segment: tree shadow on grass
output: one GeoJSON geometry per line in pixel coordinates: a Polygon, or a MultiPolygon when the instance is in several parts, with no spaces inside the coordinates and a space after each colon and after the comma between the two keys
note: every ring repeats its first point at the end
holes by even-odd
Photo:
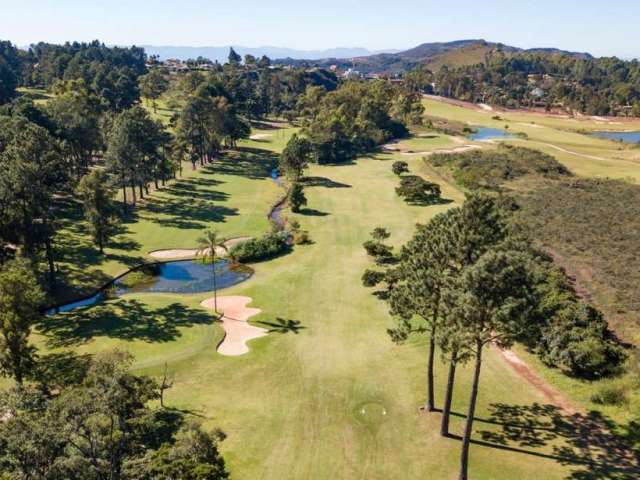
{"type": "Polygon", "coordinates": [[[169,342],[181,337],[180,328],[189,327],[200,324],[211,324],[214,318],[206,312],[176,303],[161,308],[153,308],[137,300],[121,299],[109,303],[78,309],[68,313],[44,318],[38,326],[38,330],[47,337],[49,346],[54,348],[78,345],[100,336],[125,340],[140,340],[151,343],[156,342],[169,342]]]}
{"type": "Polygon", "coordinates": [[[301,208],[299,212],[301,215],[308,216],[324,217],[330,215],[330,213],[320,211],[316,209],[306,208],[301,208]]]}
{"type": "Polygon", "coordinates": [[[91,364],[92,356],[88,354],[80,355],[67,351],[50,353],[39,356],[37,368],[37,380],[48,389],[55,388],[60,388],[71,385],[77,385],[83,381],[91,364]]]}
{"type": "Polygon", "coordinates": [[[301,321],[289,319],[284,319],[278,316],[274,322],[260,321],[256,323],[264,326],[268,328],[268,333],[291,333],[298,334],[302,329],[306,329],[306,327],[301,325],[301,321]]]}
{"type": "Polygon", "coordinates": [[[248,147],[238,147],[236,150],[228,152],[213,163],[205,168],[212,173],[228,175],[236,175],[251,179],[261,179],[270,178],[272,169],[277,165],[278,155],[273,152],[268,150],[248,147]]]}
{"type": "MultiPolygon", "coordinates": [[[[475,421],[497,427],[497,429],[479,431],[482,440],[471,440],[476,445],[551,459],[563,465],[574,467],[566,480],[637,480],[640,476],[640,424],[631,421],[627,426],[617,424],[600,412],[592,411],[585,414],[579,413],[567,414],[554,405],[512,405],[499,403],[491,405],[491,414],[488,419],[476,418],[475,421]]],[[[453,414],[465,418],[463,414],[453,414]]]]}
{"type": "Polygon", "coordinates": [[[335,181],[325,177],[304,177],[302,180],[302,184],[307,187],[314,187],[337,188],[351,188],[352,186],[348,184],[335,181]]]}
{"type": "Polygon", "coordinates": [[[409,200],[405,198],[405,202],[409,205],[414,206],[431,206],[446,205],[450,204],[454,202],[454,200],[440,197],[441,198],[434,198],[421,200],[415,199],[409,200]]]}

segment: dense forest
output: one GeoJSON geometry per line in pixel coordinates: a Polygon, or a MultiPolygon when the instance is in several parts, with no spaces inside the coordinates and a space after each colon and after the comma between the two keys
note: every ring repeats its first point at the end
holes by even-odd
{"type": "Polygon", "coordinates": [[[493,52],[487,55],[483,63],[455,68],[443,66],[436,74],[421,68],[407,74],[408,83],[415,87],[448,97],[474,102],[480,102],[512,108],[529,107],[559,108],[591,115],[627,115],[640,116],[640,64],[637,60],[625,61],[615,58],[583,58],[569,55],[536,53],[511,53],[493,52]]]}

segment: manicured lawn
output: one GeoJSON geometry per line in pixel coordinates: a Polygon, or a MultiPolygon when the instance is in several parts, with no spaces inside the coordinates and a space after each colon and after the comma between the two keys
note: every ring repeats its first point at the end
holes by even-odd
{"type": "MultiPolygon", "coordinates": [[[[131,295],[97,306],[48,319],[36,339],[41,347],[92,353],[117,346],[135,353],[137,372],[159,375],[167,361],[175,385],[166,394],[167,404],[199,415],[209,427],[219,426],[229,435],[222,448],[234,479],[323,479],[456,478],[460,441],[438,437],[439,414],[422,414],[418,409],[425,397],[426,338],[417,338],[402,346],[393,345],[385,331],[392,323],[384,304],[361,285],[360,276],[370,263],[361,246],[374,226],[386,226],[393,234],[391,240],[398,246],[409,238],[416,222],[424,222],[453,204],[428,207],[409,207],[394,194],[398,179],[390,170],[393,159],[408,160],[411,170],[440,182],[418,157],[384,153],[343,166],[313,166],[308,175],[330,179],[321,186],[307,188],[308,208],[294,217],[309,231],[314,244],[298,247],[289,255],[255,265],[256,275],[250,280],[222,293],[248,295],[262,312],[251,323],[273,330],[268,336],[250,342],[251,352],[239,357],[223,357],[214,352],[223,330],[198,303],[211,295],[131,295]],[[290,319],[295,327],[279,327],[290,319]]],[[[579,416],[580,435],[551,407],[534,406],[545,399],[513,371],[494,350],[488,350],[483,368],[478,417],[473,438],[486,443],[472,446],[471,469],[473,479],[563,479],[588,468],[578,463],[580,456],[601,455],[589,437],[597,431],[579,416]]],[[[184,208],[176,203],[180,195],[161,192],[157,196],[158,210],[142,209],[128,236],[140,243],[131,250],[141,256],[153,248],[189,246],[205,226],[213,226],[228,234],[255,234],[265,229],[268,204],[281,193],[262,174],[253,179],[248,165],[239,173],[202,172],[186,180],[184,208]],[[221,220],[209,218],[209,208],[219,206],[238,212],[221,220]],[[229,195],[222,200],[198,196],[220,191],[229,195]],[[191,221],[186,229],[168,222],[191,221]]],[[[462,368],[455,393],[453,431],[461,434],[471,372],[462,368]]],[[[279,149],[287,136],[274,136],[243,145],[279,149]]],[[[443,184],[443,196],[458,203],[464,197],[457,189],[443,184]]],[[[439,365],[437,375],[441,403],[445,369],[439,365]]],[[[419,148],[441,148],[441,141],[426,141],[419,148]]],[[[593,472],[603,468],[604,458],[598,457],[593,472]]],[[[614,452],[607,460],[621,464],[614,452]]],[[[261,162],[256,155],[247,162],[261,162]]]]}
{"type": "Polygon", "coordinates": [[[65,213],[56,241],[61,280],[65,286],[59,288],[57,297],[62,300],[72,298],[92,290],[123,271],[144,261],[148,253],[154,250],[176,248],[194,248],[204,228],[213,228],[227,238],[258,235],[268,230],[269,224],[267,217],[270,208],[284,192],[269,178],[271,170],[277,160],[277,155],[272,151],[279,149],[294,129],[287,128],[280,131],[271,139],[258,142],[244,141],[238,152],[230,152],[214,163],[193,171],[190,163],[183,163],[183,176],[154,192],[137,207],[122,226],[121,233],[107,246],[104,257],[100,255],[87,233],[80,206],[69,199],[58,201],[65,213]]]}

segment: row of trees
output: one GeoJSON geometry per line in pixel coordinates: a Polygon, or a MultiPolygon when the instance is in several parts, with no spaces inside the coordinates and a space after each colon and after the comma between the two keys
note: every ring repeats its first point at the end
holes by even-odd
{"type": "Polygon", "coordinates": [[[637,60],[625,61],[615,58],[583,58],[562,54],[516,53],[493,52],[480,64],[455,68],[444,67],[433,74],[422,67],[407,75],[407,81],[413,88],[430,91],[445,96],[475,102],[483,102],[512,108],[543,104],[550,108],[561,105],[568,109],[591,115],[616,115],[620,114],[640,116],[640,64],[637,60]]]}
{"type": "Polygon", "coordinates": [[[434,365],[437,345],[449,364],[441,427],[441,435],[449,436],[449,420],[457,366],[462,362],[474,361],[473,379],[462,445],[460,479],[468,478],[468,455],[484,349],[489,343],[508,348],[514,341],[521,341],[530,346],[550,342],[557,354],[571,355],[578,350],[583,370],[575,372],[594,377],[609,373],[619,366],[624,358],[623,350],[608,336],[594,337],[572,336],[594,309],[580,302],[563,273],[554,268],[550,259],[533,248],[528,240],[513,230],[506,212],[495,198],[482,194],[471,194],[462,207],[454,208],[435,217],[429,224],[420,226],[397,258],[383,241],[390,235],[382,229],[374,230],[373,239],[365,244],[366,249],[385,270],[366,271],[363,280],[366,286],[383,285],[391,313],[398,319],[398,326],[388,332],[394,341],[402,342],[414,333],[429,334],[429,349],[427,375],[427,411],[434,411],[434,365]]]}

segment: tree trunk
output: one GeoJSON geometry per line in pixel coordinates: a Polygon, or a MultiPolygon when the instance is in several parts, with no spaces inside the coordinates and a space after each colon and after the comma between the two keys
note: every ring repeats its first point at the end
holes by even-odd
{"type": "Polygon", "coordinates": [[[124,182],[124,180],[122,184],[123,196],[123,215],[126,216],[127,210],[127,199],[126,186],[124,182]]]}
{"type": "MultiPolygon", "coordinates": [[[[216,256],[212,255],[212,267],[213,279],[214,299],[214,309],[216,313],[218,313],[217,302],[217,287],[216,283],[215,262],[215,257],[216,256]]],[[[215,245],[213,248],[215,251],[215,245]]]]}
{"type": "Polygon", "coordinates": [[[136,204],[136,196],[135,185],[132,181],[131,185],[132,197],[132,205],[135,206],[136,204]]]}
{"type": "Polygon", "coordinates": [[[143,186],[141,182],[138,186],[139,190],[139,193],[140,199],[144,199],[144,195],[143,186]]]}
{"type": "Polygon", "coordinates": [[[469,452],[471,436],[477,398],[479,384],[479,380],[482,360],[482,342],[478,339],[476,342],[476,359],[471,394],[468,409],[466,423],[462,443],[462,447],[460,465],[460,471],[459,480],[468,480],[468,470],[469,452]]]}
{"type": "Polygon", "coordinates": [[[435,411],[434,390],[434,368],[435,346],[435,341],[436,325],[434,320],[432,325],[429,346],[428,368],[427,377],[427,402],[426,409],[429,413],[435,411]]]}
{"type": "Polygon", "coordinates": [[[457,352],[454,350],[451,354],[447,383],[443,408],[443,412],[441,424],[441,436],[445,437],[449,437],[449,425],[454,385],[457,362],[457,352]]]}
{"type": "Polygon", "coordinates": [[[55,280],[56,282],[55,273],[55,268],[53,248],[50,236],[48,236],[45,243],[46,255],[48,263],[49,271],[49,275],[50,285],[55,288],[55,280]]]}

